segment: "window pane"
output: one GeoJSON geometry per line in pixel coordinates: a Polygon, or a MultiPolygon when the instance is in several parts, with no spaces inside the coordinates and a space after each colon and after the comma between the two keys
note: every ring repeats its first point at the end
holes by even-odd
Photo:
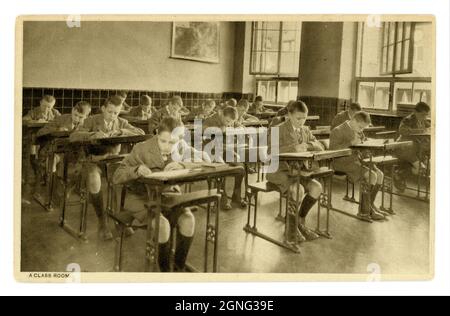
{"type": "Polygon", "coordinates": [[[267,100],[267,95],[268,89],[267,85],[269,83],[266,81],[258,81],[257,84],[257,94],[262,96],[263,98],[263,100],[267,100]]]}
{"type": "Polygon", "coordinates": [[[376,27],[368,27],[365,23],[364,26],[361,30],[363,34],[362,43],[357,60],[359,63],[361,60],[361,76],[368,77],[380,76],[381,53],[381,49],[382,33],[383,29],[376,27]]]}
{"type": "Polygon", "coordinates": [[[269,81],[267,82],[268,84],[266,98],[265,100],[269,102],[274,102],[277,100],[275,99],[276,93],[276,82],[274,81],[269,81]]]}
{"type": "Polygon", "coordinates": [[[289,100],[296,100],[298,95],[298,81],[290,81],[289,98],[289,100]]]}
{"type": "Polygon", "coordinates": [[[388,45],[389,37],[389,23],[383,23],[384,34],[383,39],[383,46],[387,46],[388,45]]]}
{"type": "Polygon", "coordinates": [[[394,86],[394,110],[403,105],[410,105],[412,102],[412,82],[396,82],[394,86]]]}
{"type": "Polygon", "coordinates": [[[300,46],[297,46],[297,40],[296,42],[297,36],[297,32],[295,31],[283,31],[282,34],[282,41],[281,50],[285,52],[294,51],[299,50],[300,46]]]}
{"type": "Polygon", "coordinates": [[[267,53],[263,53],[261,59],[261,68],[263,73],[265,73],[274,74],[278,72],[278,52],[269,52],[267,53]]]}
{"type": "Polygon", "coordinates": [[[398,42],[396,45],[396,56],[395,69],[396,71],[400,71],[402,68],[402,64],[401,60],[402,54],[402,42],[398,42]]]}
{"type": "Polygon", "coordinates": [[[383,61],[382,67],[382,72],[387,72],[387,47],[383,47],[383,57],[382,61],[383,61]]]}
{"type": "MultiPolygon", "coordinates": [[[[412,73],[401,75],[403,77],[431,77],[433,72],[433,42],[433,28],[431,22],[415,23],[413,39],[413,56],[412,65],[413,69],[412,73]]],[[[404,64],[407,63],[405,59],[404,64]]],[[[409,40],[408,43],[412,43],[409,40]]]]}
{"type": "Polygon", "coordinates": [[[299,30],[301,26],[301,22],[282,22],[283,24],[283,30],[299,30]]]}
{"type": "Polygon", "coordinates": [[[389,44],[393,44],[395,41],[395,22],[390,22],[389,25],[390,26],[389,29],[389,44]]]}
{"type": "Polygon", "coordinates": [[[431,83],[417,82],[414,85],[413,100],[413,104],[420,102],[420,101],[425,102],[430,105],[431,103],[431,83]]]}
{"type": "Polygon", "coordinates": [[[280,28],[280,22],[261,22],[263,28],[267,30],[279,30],[280,28]]]}
{"type": "Polygon", "coordinates": [[[279,81],[278,86],[278,96],[277,101],[280,102],[287,103],[289,100],[290,94],[289,89],[290,91],[290,85],[289,81],[279,81]]]}
{"type": "Polygon", "coordinates": [[[263,32],[262,45],[262,49],[266,51],[278,51],[279,47],[279,31],[265,31],[263,32]]]}
{"type": "Polygon", "coordinates": [[[260,63],[261,57],[260,59],[261,53],[259,52],[257,52],[252,54],[252,72],[259,72],[261,71],[260,67],[261,65],[261,61],[260,63]]]}
{"type": "Polygon", "coordinates": [[[390,73],[392,72],[394,52],[394,45],[389,45],[388,47],[388,51],[387,68],[387,72],[390,73]]]}
{"type": "Polygon", "coordinates": [[[298,60],[297,63],[295,59],[297,55],[297,54],[293,52],[282,52],[281,54],[280,69],[280,73],[283,74],[298,74],[298,60]]]}
{"type": "Polygon", "coordinates": [[[366,107],[372,108],[374,103],[374,82],[360,82],[358,86],[358,102],[362,105],[360,106],[368,108],[366,107]]]}
{"type": "Polygon", "coordinates": [[[406,22],[404,28],[405,28],[405,32],[404,37],[406,39],[410,39],[411,35],[410,37],[411,26],[411,22],[406,22]]]}
{"type": "Polygon", "coordinates": [[[403,43],[404,56],[403,63],[403,69],[408,69],[409,65],[409,56],[410,44],[410,40],[405,40],[403,43]]]}
{"type": "Polygon", "coordinates": [[[397,42],[402,41],[403,37],[403,22],[398,22],[397,25],[397,42]]]}
{"type": "Polygon", "coordinates": [[[389,93],[390,83],[388,82],[376,82],[375,87],[375,95],[374,108],[387,110],[389,107],[389,93]]]}

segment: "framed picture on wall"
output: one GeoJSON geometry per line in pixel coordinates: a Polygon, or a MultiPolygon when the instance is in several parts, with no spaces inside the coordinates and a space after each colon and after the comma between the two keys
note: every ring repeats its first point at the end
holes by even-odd
{"type": "Polygon", "coordinates": [[[220,36],[219,27],[219,22],[173,22],[172,36],[171,57],[210,63],[219,63],[219,40],[220,36]]]}

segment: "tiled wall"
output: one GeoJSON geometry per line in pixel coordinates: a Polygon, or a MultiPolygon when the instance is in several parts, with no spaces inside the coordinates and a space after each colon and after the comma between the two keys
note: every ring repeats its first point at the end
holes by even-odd
{"type": "Polygon", "coordinates": [[[317,125],[330,125],[332,120],[337,113],[345,109],[347,105],[351,102],[350,100],[342,99],[327,97],[320,97],[302,96],[298,98],[298,99],[306,103],[308,107],[310,115],[319,115],[320,119],[317,125]]]}
{"type": "MultiPolygon", "coordinates": [[[[50,88],[23,88],[23,112],[26,113],[33,106],[38,106],[40,100],[44,94],[53,95],[56,99],[55,108],[62,113],[69,113],[74,104],[81,100],[88,101],[93,107],[93,113],[97,112],[106,98],[117,93],[117,90],[66,89],[50,88]]],[[[158,108],[162,105],[166,104],[167,100],[172,96],[177,95],[181,96],[185,105],[189,108],[195,107],[200,105],[207,99],[213,99],[218,104],[230,98],[253,100],[253,94],[246,94],[229,92],[219,93],[202,93],[174,91],[161,92],[151,91],[129,91],[126,102],[130,105],[135,106],[139,104],[140,95],[146,94],[152,97],[154,106],[158,108]]]]}

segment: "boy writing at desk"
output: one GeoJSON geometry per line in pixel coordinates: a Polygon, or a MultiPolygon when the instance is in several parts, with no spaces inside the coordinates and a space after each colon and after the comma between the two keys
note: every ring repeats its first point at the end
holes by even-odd
{"type": "Polygon", "coordinates": [[[167,105],[154,113],[149,120],[149,125],[148,129],[150,135],[156,134],[158,127],[164,118],[171,117],[177,120],[182,123],[181,109],[183,108],[183,102],[180,96],[173,96],[169,101],[167,105]]]}
{"type": "MultiPolygon", "coordinates": [[[[203,131],[209,128],[211,132],[217,130],[217,133],[221,133],[225,140],[226,136],[222,134],[225,132],[227,128],[234,128],[238,117],[238,113],[235,107],[227,107],[210,117],[203,121],[203,131]]],[[[247,205],[246,201],[241,198],[242,184],[244,177],[243,175],[238,175],[234,177],[234,187],[231,202],[228,199],[226,195],[222,196],[221,205],[223,210],[229,210],[232,208],[232,204],[233,204],[244,209],[247,205]]],[[[233,156],[236,157],[236,153],[234,151],[233,156]]]]}
{"type": "Polygon", "coordinates": [[[403,163],[400,170],[396,175],[394,183],[395,183],[397,188],[403,191],[405,188],[404,180],[409,169],[415,175],[419,174],[419,169],[421,168],[425,169],[422,162],[423,157],[420,157],[420,152],[430,152],[430,141],[426,138],[415,137],[413,134],[430,133],[430,127],[431,125],[427,118],[430,112],[430,108],[428,104],[424,102],[420,102],[416,104],[414,112],[403,119],[400,124],[399,131],[400,136],[398,141],[413,141],[413,145],[407,149],[396,151],[396,155],[403,163]]]}
{"type": "MultiPolygon", "coordinates": [[[[384,176],[383,172],[374,165],[370,171],[368,167],[362,165],[358,154],[356,153],[348,157],[339,158],[334,160],[333,166],[336,171],[340,171],[346,173],[350,180],[355,184],[360,181],[364,180],[369,186],[368,192],[362,192],[362,197],[360,202],[361,206],[357,216],[363,219],[384,220],[385,216],[381,214],[374,204],[378,192],[382,185],[384,176]]],[[[354,145],[364,142],[364,135],[363,130],[370,125],[371,121],[368,113],[360,111],[354,114],[351,120],[345,122],[331,130],[330,139],[330,150],[344,149],[354,145]]]]}
{"type": "Polygon", "coordinates": [[[127,116],[134,117],[144,120],[149,120],[152,115],[155,112],[153,107],[152,106],[152,99],[150,96],[146,95],[142,95],[140,99],[140,105],[135,107],[131,108],[127,116]]]}
{"type": "Polygon", "coordinates": [[[361,107],[359,103],[351,103],[348,110],[339,112],[333,119],[331,124],[330,129],[331,130],[345,122],[349,120],[351,120],[355,113],[361,111],[361,107]]]}
{"type": "MultiPolygon", "coordinates": [[[[58,116],[52,121],[51,121],[37,132],[36,136],[38,137],[46,135],[55,132],[61,131],[65,131],[72,132],[78,130],[82,126],[84,121],[87,117],[91,111],[91,106],[88,102],[84,101],[80,101],[72,108],[72,112],[69,114],[65,114],[58,116]]],[[[48,157],[50,144],[48,142],[43,144],[42,143],[39,153],[39,166],[43,169],[45,169],[45,164],[48,157]]],[[[59,155],[55,155],[54,163],[52,168],[52,172],[56,172],[57,165],[60,161],[59,155]]]]}
{"type": "Polygon", "coordinates": [[[236,125],[237,127],[241,126],[245,122],[257,122],[260,120],[257,118],[247,113],[249,109],[249,102],[246,100],[242,99],[237,103],[236,107],[238,115],[238,117],[236,121],[236,125]]]}
{"type": "MultiPolygon", "coordinates": [[[[305,103],[301,101],[294,101],[289,103],[288,110],[288,119],[279,126],[279,153],[290,153],[312,151],[320,151],[325,150],[321,144],[310,131],[309,127],[304,125],[308,114],[308,109],[305,103]]],[[[317,181],[306,178],[302,178],[302,182],[300,186],[300,200],[303,198],[301,205],[298,211],[299,217],[299,224],[298,228],[292,227],[295,222],[295,217],[298,210],[293,210],[291,205],[287,215],[290,216],[289,222],[291,226],[287,228],[290,235],[297,229],[297,234],[301,242],[307,240],[313,240],[318,238],[318,235],[306,227],[306,218],[311,208],[313,207],[323,190],[322,185],[317,181]]],[[[289,166],[285,163],[281,163],[277,172],[267,174],[267,180],[272,183],[278,186],[284,194],[289,194],[288,201],[296,201],[297,191],[296,177],[291,176],[289,172],[289,166]]]]}
{"type": "MultiPolygon", "coordinates": [[[[85,120],[82,127],[70,135],[70,141],[79,141],[99,138],[103,138],[119,136],[145,135],[144,131],[129,124],[125,119],[118,117],[122,108],[122,100],[116,96],[107,99],[101,109],[102,113],[92,116],[85,120]]],[[[101,238],[105,240],[112,239],[112,235],[107,225],[107,217],[104,211],[103,195],[101,189],[101,175],[102,171],[96,163],[93,162],[88,165],[87,171],[87,187],[92,204],[99,220],[99,233],[101,238]]],[[[120,151],[120,144],[115,146],[97,146],[89,149],[93,161],[99,160],[112,154],[118,154],[120,151]]]]}
{"type": "MultiPolygon", "coordinates": [[[[143,177],[149,176],[152,172],[165,171],[184,169],[183,160],[191,160],[192,155],[206,161],[211,162],[209,158],[206,154],[196,151],[185,143],[183,139],[184,133],[184,129],[182,123],[175,118],[167,117],[162,120],[159,126],[157,135],[146,141],[135,145],[131,153],[122,161],[120,166],[113,175],[113,183],[120,184],[143,177]],[[173,160],[175,151],[182,161],[177,161],[173,160]]],[[[190,248],[195,231],[195,218],[189,208],[173,210],[167,213],[161,214],[159,221],[159,264],[161,272],[168,272],[171,246],[170,241],[171,229],[177,227],[177,231],[175,257],[175,271],[184,271],[187,256],[190,248]]],[[[136,213],[135,218],[138,223],[145,223],[145,214],[136,213]]],[[[168,192],[182,192],[178,187],[173,187],[168,192]]]]}
{"type": "Polygon", "coordinates": [[[201,106],[200,108],[197,108],[190,113],[190,114],[186,116],[185,121],[187,122],[191,122],[195,120],[196,119],[200,119],[202,120],[207,118],[217,113],[213,110],[216,108],[216,104],[214,100],[210,99],[207,99],[201,106]]]}

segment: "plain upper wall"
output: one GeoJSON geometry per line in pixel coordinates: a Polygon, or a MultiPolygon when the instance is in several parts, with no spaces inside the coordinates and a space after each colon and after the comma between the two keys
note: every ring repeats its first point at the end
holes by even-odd
{"type": "Polygon", "coordinates": [[[81,28],[68,28],[65,22],[24,22],[23,87],[77,88],[88,89],[121,89],[162,91],[217,92],[234,92],[233,80],[234,62],[235,26],[233,22],[220,22],[220,64],[214,64],[170,58],[172,26],[172,22],[81,22],[81,28]]]}

